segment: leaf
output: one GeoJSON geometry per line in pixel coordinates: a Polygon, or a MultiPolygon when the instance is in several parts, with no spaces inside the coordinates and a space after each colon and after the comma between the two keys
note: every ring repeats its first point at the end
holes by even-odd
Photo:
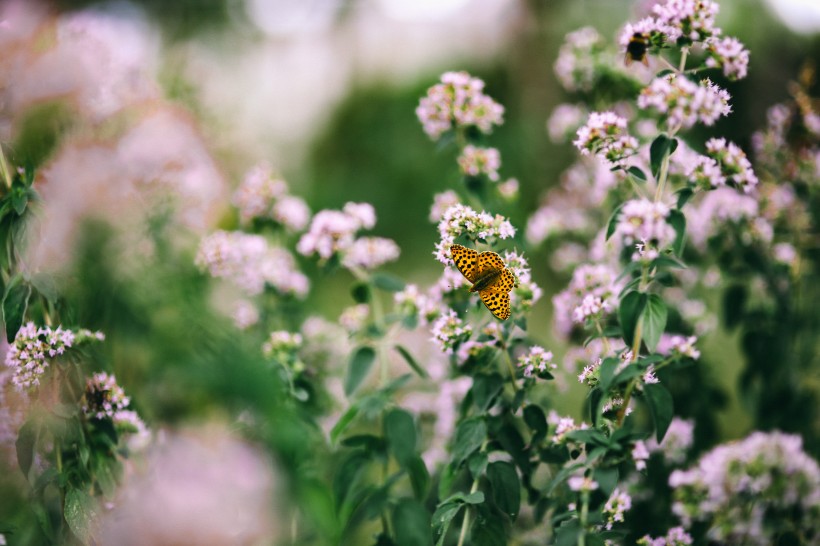
{"type": "Polygon", "coordinates": [[[497,461],[490,464],[487,469],[487,477],[490,483],[492,490],[492,498],[497,507],[514,521],[517,517],[520,508],[521,496],[521,484],[515,467],[511,464],[505,461],[497,461]]]}
{"type": "Polygon", "coordinates": [[[533,432],[531,444],[537,444],[546,437],[548,428],[545,414],[539,406],[535,405],[527,405],[523,411],[523,417],[525,422],[533,432]]]}
{"type": "Polygon", "coordinates": [[[393,527],[396,543],[402,546],[432,546],[431,521],[429,513],[420,503],[412,499],[406,498],[399,500],[393,511],[393,527]]]}
{"type": "Polygon", "coordinates": [[[627,346],[631,346],[634,341],[636,326],[647,301],[646,294],[635,291],[627,293],[621,300],[619,308],[619,319],[623,333],[623,338],[627,346]]]}
{"type": "Polygon", "coordinates": [[[658,294],[649,294],[642,314],[643,324],[643,341],[652,353],[654,351],[666,326],[668,313],[666,305],[662,299],[658,294]]]}
{"type": "Polygon", "coordinates": [[[661,443],[673,418],[673,400],[671,395],[667,389],[659,383],[644,384],[644,391],[656,429],[656,436],[658,443],[661,443]]]}
{"type": "Polygon", "coordinates": [[[93,524],[97,516],[97,505],[94,499],[84,491],[70,487],[65,497],[64,513],[65,519],[73,533],[85,544],[90,543],[93,535],[93,524]]]}
{"type": "Polygon", "coordinates": [[[639,168],[635,166],[630,166],[626,171],[633,176],[638,180],[642,182],[646,182],[647,178],[646,174],[639,168]]]}
{"type": "Polygon", "coordinates": [[[485,494],[481,491],[476,491],[471,493],[464,496],[462,500],[467,504],[472,505],[476,505],[481,504],[485,502],[485,494]]]}
{"type": "Polygon", "coordinates": [[[578,540],[578,536],[581,531],[580,525],[577,519],[574,518],[565,522],[559,527],[556,529],[554,546],[575,546],[578,540]]]}
{"type": "Polygon", "coordinates": [[[478,374],[474,377],[472,390],[473,398],[476,405],[481,412],[486,412],[493,406],[503,388],[504,382],[501,376],[496,373],[491,374],[478,374]]]}
{"type": "Polygon", "coordinates": [[[665,133],[662,133],[650,144],[650,162],[652,173],[656,180],[658,179],[660,171],[664,158],[672,154],[677,147],[677,140],[673,138],[670,139],[665,133]]]}
{"type": "Polygon", "coordinates": [[[32,420],[27,420],[21,427],[15,444],[18,464],[24,476],[28,479],[29,471],[33,462],[35,445],[39,434],[39,424],[32,420]]]}
{"type": "Polygon", "coordinates": [[[390,292],[398,292],[404,289],[406,285],[402,279],[394,275],[381,272],[379,273],[374,273],[371,278],[373,282],[374,286],[382,290],[390,292]]]}
{"type": "Polygon", "coordinates": [[[11,202],[14,209],[18,216],[22,216],[26,209],[29,199],[29,194],[26,187],[15,184],[11,192],[11,202]]]}
{"type": "Polygon", "coordinates": [[[467,467],[473,479],[476,480],[485,472],[488,462],[488,457],[486,453],[478,451],[469,456],[467,460],[467,467]]]}
{"type": "Polygon", "coordinates": [[[608,357],[603,360],[599,368],[599,386],[602,392],[607,393],[615,376],[615,372],[617,368],[621,363],[620,358],[608,357]]]}
{"type": "Polygon", "coordinates": [[[607,224],[606,235],[606,241],[614,234],[620,215],[621,210],[625,203],[622,203],[613,211],[609,219],[607,224]]]}
{"type": "Polygon", "coordinates": [[[330,436],[331,442],[335,444],[338,438],[356,417],[360,410],[360,406],[357,404],[353,404],[339,419],[330,432],[330,436]]]}
{"type": "Polygon", "coordinates": [[[487,505],[482,505],[477,508],[477,513],[473,527],[470,532],[470,539],[465,543],[471,546],[507,546],[507,532],[506,528],[508,524],[505,517],[496,509],[487,505]]]}
{"type": "Polygon", "coordinates": [[[444,544],[447,532],[452,521],[465,504],[458,502],[446,502],[439,505],[432,517],[432,524],[435,532],[439,537],[436,546],[443,546],[444,544]]]}
{"type": "Polygon", "coordinates": [[[376,354],[373,348],[366,346],[361,346],[355,350],[349,362],[347,376],[345,380],[344,389],[345,394],[349,396],[355,391],[366,377],[374,363],[376,354]]]}
{"type": "Polygon", "coordinates": [[[353,486],[363,470],[371,459],[370,455],[359,450],[350,454],[341,464],[333,477],[333,482],[332,486],[333,494],[337,508],[341,506],[348,497],[353,486]]]}
{"type": "Polygon", "coordinates": [[[363,304],[369,302],[371,298],[371,294],[370,285],[366,282],[361,281],[354,283],[351,287],[351,295],[356,303],[363,304]]]}
{"type": "Polygon", "coordinates": [[[689,200],[694,196],[694,192],[692,188],[688,187],[684,187],[678,191],[678,195],[676,207],[678,210],[682,209],[689,200]]]}
{"type": "Polygon", "coordinates": [[[458,465],[481,446],[487,435],[487,428],[485,422],[479,418],[472,418],[462,421],[458,426],[455,435],[455,441],[453,449],[453,461],[455,465],[458,465]]]}
{"type": "Polygon", "coordinates": [[[3,318],[6,330],[7,342],[12,343],[23,322],[29,299],[31,292],[31,287],[26,283],[22,281],[15,284],[13,280],[3,301],[3,318]]]}
{"type": "Polygon", "coordinates": [[[408,474],[415,497],[419,500],[422,500],[426,497],[430,476],[426,466],[420,456],[416,455],[406,463],[405,468],[408,474]]]}
{"type": "Polygon", "coordinates": [[[673,253],[680,257],[685,246],[686,219],[684,215],[680,210],[675,209],[669,212],[667,223],[672,226],[676,233],[676,238],[672,246],[673,253]]]}
{"type": "Polygon", "coordinates": [[[594,470],[593,478],[598,484],[601,490],[608,498],[618,484],[619,473],[617,467],[613,467],[607,468],[599,467],[594,470]]]}
{"type": "Polygon", "coordinates": [[[397,461],[402,467],[406,467],[409,462],[416,454],[416,429],[413,417],[407,412],[401,409],[397,408],[392,410],[385,416],[384,421],[385,437],[391,452],[397,461]]]}
{"type": "Polygon", "coordinates": [[[419,364],[412,355],[406,348],[401,345],[396,344],[394,348],[402,357],[416,374],[420,377],[425,379],[430,378],[428,374],[419,364]]]}

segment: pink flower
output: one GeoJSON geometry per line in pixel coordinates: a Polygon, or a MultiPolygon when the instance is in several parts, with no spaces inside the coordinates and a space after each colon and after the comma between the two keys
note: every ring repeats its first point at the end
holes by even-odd
{"type": "Polygon", "coordinates": [[[622,166],[627,158],[637,153],[638,141],[627,133],[627,122],[625,118],[619,116],[612,112],[592,112],[587,121],[577,132],[577,137],[573,144],[578,148],[582,155],[596,155],[613,165],[622,166]]]}
{"type": "Polygon", "coordinates": [[[428,89],[426,96],[421,99],[416,111],[416,115],[422,123],[425,132],[434,140],[438,140],[443,133],[455,127],[475,126],[484,133],[490,133],[494,125],[500,125],[503,121],[504,108],[483,93],[484,82],[464,72],[447,72],[441,76],[441,82],[428,89]]]}
{"type": "Polygon", "coordinates": [[[482,174],[486,175],[491,181],[498,181],[499,177],[498,171],[501,163],[500,154],[498,150],[494,148],[484,148],[471,145],[465,146],[457,160],[462,173],[471,176],[476,177],[482,174]]]}
{"type": "Polygon", "coordinates": [[[699,121],[705,125],[711,126],[722,116],[728,115],[731,111],[729,103],[730,97],[727,91],[720,88],[707,79],[702,80],[698,85],[685,77],[675,74],[670,74],[654,79],[650,85],[642,90],[637,101],[638,107],[644,109],[652,108],[667,116],[667,125],[669,129],[682,128],[689,128],[699,121]]]}

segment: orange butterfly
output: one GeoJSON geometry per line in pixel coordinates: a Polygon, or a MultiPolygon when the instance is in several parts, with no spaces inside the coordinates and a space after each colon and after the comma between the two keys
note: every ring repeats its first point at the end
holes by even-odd
{"type": "Polygon", "coordinates": [[[478,293],[482,301],[497,319],[506,320],[510,315],[510,304],[509,293],[515,285],[516,279],[512,272],[507,268],[498,253],[487,251],[479,253],[475,250],[456,244],[450,247],[452,257],[458,270],[474,285],[468,291],[478,293]]]}

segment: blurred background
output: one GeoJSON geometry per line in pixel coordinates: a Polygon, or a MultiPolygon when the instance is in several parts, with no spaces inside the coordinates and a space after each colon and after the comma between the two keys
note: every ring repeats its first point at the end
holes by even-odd
{"type": "MultiPolygon", "coordinates": [[[[465,70],[486,81],[486,93],[506,107],[505,122],[490,138],[501,152],[503,175],[520,180],[521,206],[504,212],[521,231],[543,195],[577,157],[574,148],[551,143],[544,125],[552,109],[566,99],[552,69],[565,33],[589,24],[614,42],[621,26],[646,8],[626,0],[141,0],[127,1],[55,0],[2,0],[0,8],[0,137],[15,164],[37,166],[43,220],[33,241],[31,268],[56,277],[78,324],[111,333],[104,349],[122,384],[143,389],[134,402],[149,424],[215,412],[213,393],[229,407],[252,400],[265,409],[267,379],[251,365],[258,343],[244,343],[209,315],[204,281],[193,265],[193,250],[199,237],[219,227],[234,228],[229,195],[250,167],[264,160],[289,183],[292,194],[305,198],[313,212],[357,200],[373,203],[379,220],[373,233],[394,239],[401,248],[401,259],[387,268],[411,282],[429,286],[442,272],[431,253],[438,234],[428,219],[433,194],[455,186],[460,176],[451,154],[439,153],[421,129],[414,112],[419,99],[445,70],[465,70]],[[142,232],[144,216],[181,226],[169,243],[188,250],[179,255],[137,235],[126,253],[121,252],[124,238],[109,239],[106,226],[142,232]],[[245,374],[241,381],[219,366],[227,357],[245,374]],[[176,198],[169,204],[153,197],[170,185],[176,198]],[[141,256],[156,258],[147,270],[141,256]]],[[[722,82],[732,95],[733,114],[694,138],[722,135],[750,150],[750,134],[764,124],[767,107],[788,97],[788,85],[805,63],[820,60],[820,4],[815,0],[723,0],[718,22],[726,34],[738,37],[751,51],[750,77],[737,83],[722,82]]],[[[566,285],[567,278],[552,272],[544,254],[529,254],[534,279],[546,292],[532,313],[531,333],[544,345],[562,352],[551,337],[551,296],[566,285]]],[[[352,303],[346,275],[322,276],[303,263],[313,282],[307,307],[332,318],[352,303]]],[[[728,392],[733,392],[741,364],[736,347],[714,334],[703,339],[719,368],[710,372],[728,392]]],[[[719,418],[722,439],[746,434],[750,421],[739,401],[732,397],[719,418]]],[[[580,413],[580,386],[554,404],[568,413],[580,413]]],[[[298,458],[298,442],[285,433],[275,441],[292,444],[291,456],[298,458]]],[[[287,417],[280,415],[276,423],[287,429],[287,417]]]]}

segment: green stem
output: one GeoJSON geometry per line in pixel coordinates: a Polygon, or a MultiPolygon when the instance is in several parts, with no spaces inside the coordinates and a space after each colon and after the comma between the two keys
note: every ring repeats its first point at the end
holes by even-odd
{"type": "Polygon", "coordinates": [[[515,374],[515,370],[513,366],[511,358],[508,351],[507,351],[506,346],[503,350],[505,355],[505,359],[508,369],[510,373],[511,381],[514,391],[518,391],[519,387],[516,380],[515,374]]]}
{"type": "Polygon", "coordinates": [[[659,202],[663,194],[663,190],[668,176],[669,163],[669,159],[670,155],[668,150],[667,150],[662,160],[660,169],[658,182],[657,186],[654,200],[656,203],[659,202]]]}
{"type": "MultiPolygon", "coordinates": [[[[470,525],[470,520],[471,510],[467,506],[460,533],[458,542],[458,546],[463,546],[466,535],[470,525]]],[[[479,477],[474,477],[470,491],[471,494],[477,491],[479,483],[479,477]]],[[[488,440],[485,438],[480,449],[481,452],[485,451],[487,446],[488,440]]]]}
{"type": "Polygon", "coordinates": [[[603,342],[605,352],[608,356],[610,353],[611,348],[607,337],[605,337],[600,321],[596,319],[595,322],[596,329],[603,342]]]}
{"type": "Polygon", "coordinates": [[[11,189],[12,185],[12,180],[10,171],[1,144],[0,146],[0,175],[2,175],[4,181],[8,189],[11,189]]]}
{"type": "Polygon", "coordinates": [[[589,492],[584,491],[581,496],[582,499],[580,516],[579,517],[581,528],[577,541],[578,546],[585,546],[586,530],[588,520],[589,492]]]}
{"type": "Polygon", "coordinates": [[[678,72],[683,73],[685,70],[685,66],[689,50],[687,46],[682,49],[682,53],[679,66],[678,68],[678,72]]]}

